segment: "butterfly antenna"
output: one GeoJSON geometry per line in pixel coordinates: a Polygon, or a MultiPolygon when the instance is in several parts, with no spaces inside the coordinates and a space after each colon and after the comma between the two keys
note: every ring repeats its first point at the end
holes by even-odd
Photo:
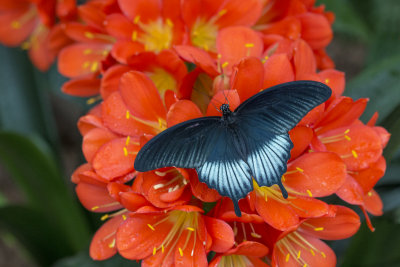
{"type": "MultiPolygon", "coordinates": [[[[226,101],[229,106],[230,106],[229,100],[225,94],[225,90],[222,91],[226,101]]],[[[229,91],[228,89],[228,95],[229,93],[230,89],[229,91]]]]}

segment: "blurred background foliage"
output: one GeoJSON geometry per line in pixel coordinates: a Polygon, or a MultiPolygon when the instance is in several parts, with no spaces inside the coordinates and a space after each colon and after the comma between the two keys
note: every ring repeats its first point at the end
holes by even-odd
{"type": "MultiPolygon", "coordinates": [[[[94,262],[87,256],[90,238],[101,223],[98,215],[84,211],[77,200],[69,179],[72,172],[83,160],[80,147],[81,139],[75,123],[89,108],[84,100],[63,95],[59,90],[64,80],[58,73],[55,65],[48,73],[41,73],[32,66],[23,50],[0,46],[0,57],[3,63],[0,67],[0,242],[0,266],[43,266],[66,267],[79,266],[108,267],[131,266],[136,264],[116,256],[104,262],[94,262]]],[[[366,122],[375,111],[379,111],[378,124],[385,127],[391,134],[391,139],[384,153],[388,164],[387,172],[376,188],[384,203],[384,215],[371,220],[377,231],[371,233],[364,222],[359,232],[351,239],[329,243],[338,255],[338,266],[400,266],[400,44],[400,0],[319,0],[318,3],[326,5],[326,9],[336,13],[336,20],[334,25],[335,37],[328,50],[339,70],[346,72],[346,89],[345,94],[354,98],[368,97],[370,101],[362,118],[366,122]]]]}

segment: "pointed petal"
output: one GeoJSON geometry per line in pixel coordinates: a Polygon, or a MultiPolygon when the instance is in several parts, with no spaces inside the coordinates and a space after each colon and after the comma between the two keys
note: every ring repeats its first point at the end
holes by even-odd
{"type": "Polygon", "coordinates": [[[370,189],[372,190],[365,195],[364,196],[364,206],[367,211],[372,214],[376,216],[381,216],[383,213],[383,203],[380,197],[377,192],[373,189],[370,189]]]}
{"type": "Polygon", "coordinates": [[[75,189],[78,197],[83,206],[90,211],[97,212],[107,212],[119,209],[123,207],[117,202],[110,196],[109,197],[108,191],[105,185],[104,186],[100,186],[81,182],[77,185],[75,189]]]}
{"type": "Polygon", "coordinates": [[[275,54],[266,59],[264,65],[264,77],[263,88],[268,88],[278,84],[293,81],[294,77],[293,68],[286,54],[275,54]]]}
{"type": "Polygon", "coordinates": [[[206,216],[204,216],[205,224],[206,224],[207,232],[211,235],[212,239],[212,245],[210,249],[211,250],[217,252],[224,252],[230,249],[234,244],[234,234],[232,228],[225,222],[221,220],[206,216]]]}
{"type": "Polygon", "coordinates": [[[294,58],[293,56],[294,63],[294,67],[296,76],[296,80],[300,77],[304,77],[304,75],[310,74],[314,74],[316,71],[316,62],[313,51],[311,49],[308,44],[304,41],[300,40],[296,42],[294,49],[294,58]]]}
{"type": "Polygon", "coordinates": [[[179,45],[174,47],[175,50],[178,54],[181,57],[186,61],[192,62],[193,63],[204,71],[212,77],[217,76],[218,74],[217,68],[215,62],[208,53],[205,52],[205,51],[198,48],[186,45],[179,45]]]}
{"type": "Polygon", "coordinates": [[[109,220],[100,227],[94,235],[89,248],[90,257],[95,260],[104,260],[109,258],[116,254],[117,250],[115,244],[115,240],[116,232],[119,226],[123,220],[123,216],[118,216],[109,220]]]}
{"type": "Polygon", "coordinates": [[[117,136],[111,132],[105,129],[99,128],[95,128],[91,130],[83,137],[82,150],[82,151],[85,157],[88,162],[91,162],[98,150],[102,145],[112,140],[113,139],[117,138],[117,136]]]}
{"type": "Polygon", "coordinates": [[[336,193],[341,199],[351,204],[356,205],[362,205],[363,203],[363,199],[364,193],[362,188],[352,176],[348,174],[345,182],[342,186],[336,193]]]}
{"type": "Polygon", "coordinates": [[[342,186],[345,181],[346,175],[346,166],[339,156],[334,153],[326,152],[312,152],[304,155],[291,162],[288,167],[288,174],[285,174],[285,180],[284,185],[293,189],[306,195],[310,194],[314,197],[318,197],[327,196],[334,193],[342,186]]]}
{"type": "Polygon", "coordinates": [[[313,12],[308,12],[298,15],[297,17],[301,23],[301,38],[305,40],[309,44],[312,49],[318,49],[326,47],[329,44],[333,37],[333,33],[329,22],[326,17],[321,14],[311,13],[313,12]]]}
{"type": "Polygon", "coordinates": [[[332,90],[334,95],[338,96],[342,95],[343,92],[345,88],[345,73],[334,69],[327,69],[318,73],[324,83],[328,85],[332,90]]]}
{"type": "Polygon", "coordinates": [[[360,218],[354,211],[349,208],[342,206],[336,206],[336,214],[333,216],[328,216],[317,218],[309,219],[304,222],[298,229],[299,232],[306,233],[311,236],[327,240],[335,240],[344,239],[349,237],[355,234],[358,230],[360,226],[360,218]]]}
{"type": "Polygon", "coordinates": [[[239,62],[243,57],[250,57],[250,56],[259,58],[262,54],[263,47],[263,43],[261,38],[259,34],[249,28],[240,26],[235,26],[222,29],[219,33],[217,37],[217,49],[221,56],[221,65],[225,74],[230,74],[233,66],[239,62]]]}
{"type": "Polygon", "coordinates": [[[243,102],[251,96],[257,93],[261,90],[267,88],[263,86],[264,74],[264,70],[263,66],[261,62],[258,58],[252,57],[246,57],[238,62],[238,63],[233,69],[233,74],[231,80],[231,90],[236,90],[239,95],[241,103],[243,102]]]}
{"type": "Polygon", "coordinates": [[[261,15],[262,9],[262,2],[258,0],[248,0],[246,1],[236,0],[225,1],[226,4],[223,7],[223,10],[226,12],[217,19],[216,24],[221,28],[238,25],[248,26],[252,26],[258,19],[261,15]]]}
{"type": "Polygon", "coordinates": [[[160,96],[156,88],[151,80],[144,74],[140,72],[134,71],[126,73],[121,77],[120,84],[120,91],[123,99],[126,104],[133,115],[138,117],[142,119],[158,122],[160,118],[165,120],[166,112],[160,96]]]}
{"type": "Polygon", "coordinates": [[[245,241],[241,243],[237,246],[238,247],[233,248],[224,254],[227,255],[242,255],[258,257],[262,257],[266,256],[267,253],[268,255],[268,247],[260,243],[252,241],[245,241]]]}
{"type": "Polygon", "coordinates": [[[88,77],[81,77],[73,79],[70,80],[64,83],[61,89],[63,93],[65,93],[74,96],[87,97],[94,96],[99,94],[100,82],[101,81],[92,75],[90,74],[89,73],[88,77]]]}
{"type": "Polygon", "coordinates": [[[309,145],[310,144],[314,134],[311,128],[304,126],[297,126],[290,131],[289,132],[290,138],[294,145],[291,151],[291,158],[292,160],[296,158],[304,152],[304,151],[309,145]]]}
{"type": "Polygon", "coordinates": [[[121,65],[116,65],[106,70],[106,71],[103,75],[102,80],[101,78],[100,92],[103,99],[107,99],[107,97],[113,93],[113,92],[118,91],[119,87],[120,78],[121,78],[123,74],[131,70],[132,70],[129,66],[121,65]]]}
{"type": "Polygon", "coordinates": [[[160,15],[161,7],[161,3],[156,0],[138,0],[134,1],[128,0],[118,0],[118,3],[123,13],[132,21],[138,16],[140,18],[140,22],[146,23],[150,21],[156,20],[160,15]]]}
{"type": "Polygon", "coordinates": [[[364,193],[364,194],[368,193],[383,176],[385,174],[386,168],[386,163],[385,159],[382,155],[377,161],[371,164],[370,164],[369,168],[365,169],[366,170],[357,171],[356,173],[352,174],[353,177],[361,187],[364,193]]]}
{"type": "Polygon", "coordinates": [[[194,196],[204,202],[214,202],[220,199],[221,197],[218,192],[218,191],[214,189],[210,189],[206,184],[199,181],[198,177],[196,172],[192,171],[189,176],[191,189],[194,196]]]}

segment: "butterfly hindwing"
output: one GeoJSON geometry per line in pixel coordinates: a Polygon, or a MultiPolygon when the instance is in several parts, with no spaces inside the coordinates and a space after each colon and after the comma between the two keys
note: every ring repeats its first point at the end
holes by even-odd
{"type": "Polygon", "coordinates": [[[201,166],[208,156],[216,141],[214,137],[214,130],[220,123],[220,117],[204,117],[181,123],[167,129],[154,137],[144,145],[137,155],[134,165],[135,170],[143,172],[153,170],[159,168],[170,166],[185,168],[193,168],[201,166]]]}
{"type": "Polygon", "coordinates": [[[331,94],[331,89],[327,86],[321,83],[313,81],[296,81],[278,85],[267,89],[255,95],[244,102],[234,111],[241,120],[249,120],[254,121],[256,125],[263,125],[269,128],[269,132],[277,134],[286,133],[290,130],[312,109],[327,100],[331,94]]]}
{"type": "Polygon", "coordinates": [[[218,129],[215,146],[204,163],[201,167],[196,168],[200,181],[205,183],[210,187],[215,189],[223,196],[231,198],[234,204],[236,213],[239,217],[241,214],[238,204],[239,199],[244,198],[253,188],[250,169],[243,157],[244,154],[243,147],[244,138],[243,140],[240,129],[228,128],[226,127],[218,129]]]}

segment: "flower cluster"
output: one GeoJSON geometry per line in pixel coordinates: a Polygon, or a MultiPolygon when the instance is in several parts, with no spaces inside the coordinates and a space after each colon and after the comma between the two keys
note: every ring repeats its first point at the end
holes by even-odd
{"type": "Polygon", "coordinates": [[[377,114],[365,125],[359,119],[367,104],[367,99],[354,100],[342,95],[345,87],[344,73],[334,69],[334,64],[324,50],[332,38],[333,14],[325,11],[323,6],[315,7],[313,0],[134,0],[92,0],[77,7],[73,1],[14,0],[0,2],[0,16],[7,26],[0,33],[0,41],[8,45],[20,45],[29,49],[33,61],[40,69],[46,69],[57,54],[59,72],[70,79],[61,90],[70,95],[89,97],[88,104],[95,104],[88,114],[80,118],[78,126],[83,138],[82,150],[87,162],[76,170],[72,176],[79,199],[88,210],[105,214],[102,218],[105,222],[92,239],[90,250],[91,258],[102,261],[118,253],[129,260],[142,260],[142,266],[336,266],[336,254],[320,239],[333,240],[346,238],[357,232],[361,220],[351,208],[329,204],[317,198],[335,195],[346,202],[374,215],[382,214],[382,202],[373,187],[383,175],[386,167],[382,152],[390,136],[384,128],[375,126],[377,114]],[[260,187],[255,181],[253,191],[238,203],[243,216],[235,216],[232,201],[199,181],[193,169],[165,168],[143,173],[134,170],[135,155],[146,142],[165,129],[183,121],[204,116],[221,116],[215,108],[228,101],[232,110],[251,96],[268,87],[295,80],[313,80],[325,83],[333,90],[331,98],[311,111],[289,134],[294,146],[282,181],[289,194],[287,199],[283,198],[278,186],[260,187]]]}

